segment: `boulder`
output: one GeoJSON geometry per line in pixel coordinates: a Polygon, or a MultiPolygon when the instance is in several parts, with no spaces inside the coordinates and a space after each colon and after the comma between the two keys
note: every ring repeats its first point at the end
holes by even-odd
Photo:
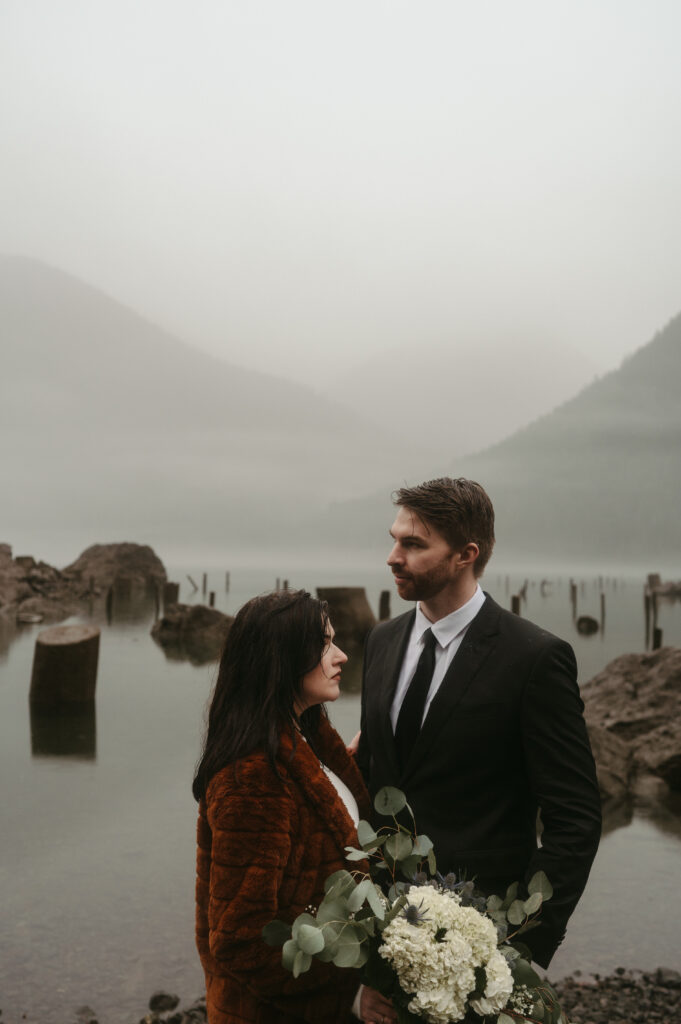
{"type": "Polygon", "coordinates": [[[57,622],[83,611],[84,604],[91,613],[91,602],[97,597],[101,598],[113,588],[119,591],[129,591],[133,596],[141,592],[150,593],[166,580],[166,573],[162,563],[150,547],[129,543],[91,546],[66,570],[60,570],[30,556],[22,556],[13,559],[11,547],[6,544],[0,544],[0,616],[17,617],[24,621],[34,621],[39,617],[48,622],[57,622]]]}
{"type": "Polygon", "coordinates": [[[98,544],[90,546],[70,565],[63,572],[75,575],[78,574],[84,585],[89,586],[89,579],[93,579],[98,587],[107,588],[113,584],[114,580],[130,580],[133,585],[149,586],[162,585],[167,579],[166,571],[161,561],[150,546],[126,542],[122,543],[98,544]]]}
{"type": "Polygon", "coordinates": [[[611,662],[582,689],[587,723],[591,733],[597,736],[596,729],[603,729],[623,743],[630,750],[635,771],[639,773],[652,773],[663,779],[672,790],[681,791],[681,649],[666,647],[653,652],[624,655],[611,662]]]}
{"type": "Polygon", "coordinates": [[[598,782],[602,801],[604,805],[620,803],[627,800],[630,796],[635,769],[632,751],[625,742],[601,726],[591,725],[588,730],[597,769],[598,782]]]}
{"type": "Polygon", "coordinates": [[[168,657],[174,660],[190,660],[193,664],[200,665],[219,659],[227,635],[234,619],[212,608],[202,605],[178,604],[167,607],[163,616],[152,627],[151,634],[154,640],[161,646],[168,657]]]}

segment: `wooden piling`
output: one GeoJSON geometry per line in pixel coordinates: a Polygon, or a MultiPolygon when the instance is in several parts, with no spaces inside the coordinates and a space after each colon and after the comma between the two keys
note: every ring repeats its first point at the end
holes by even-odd
{"type": "Polygon", "coordinates": [[[288,591],[289,587],[289,582],[286,578],[283,582],[283,589],[284,591],[288,591]]]}
{"type": "Polygon", "coordinates": [[[230,573],[228,570],[225,574],[225,591],[229,593],[230,587],[230,573]]]}
{"type": "Polygon", "coordinates": [[[379,620],[384,621],[389,620],[391,616],[390,612],[391,594],[389,590],[384,590],[380,592],[379,605],[379,620]]]}
{"type": "Polygon", "coordinates": [[[209,605],[210,609],[215,607],[215,593],[214,591],[210,591],[209,596],[209,605]]]}
{"type": "Polygon", "coordinates": [[[600,597],[600,629],[602,634],[604,631],[605,620],[606,598],[605,593],[601,590],[600,597]]]}
{"type": "Polygon", "coordinates": [[[96,683],[100,632],[98,628],[84,625],[55,626],[41,632],[36,639],[29,698],[31,705],[56,708],[88,703],[94,700],[96,683]]]}
{"type": "Polygon", "coordinates": [[[655,626],[653,630],[652,641],[652,650],[658,650],[662,647],[663,639],[663,632],[661,628],[655,626]]]}
{"type": "Polygon", "coordinates": [[[204,572],[202,575],[202,593],[205,597],[207,590],[207,573],[204,572]]]}
{"type": "Polygon", "coordinates": [[[193,592],[197,592],[199,588],[198,587],[198,586],[190,574],[186,574],[186,577],[190,583],[193,589],[193,592]]]}
{"type": "Polygon", "coordinates": [[[511,610],[513,614],[520,615],[521,599],[520,594],[516,594],[511,596],[511,610]]]}
{"type": "Polygon", "coordinates": [[[179,583],[167,581],[163,586],[163,601],[164,609],[170,605],[178,603],[179,597],[179,583]]]}

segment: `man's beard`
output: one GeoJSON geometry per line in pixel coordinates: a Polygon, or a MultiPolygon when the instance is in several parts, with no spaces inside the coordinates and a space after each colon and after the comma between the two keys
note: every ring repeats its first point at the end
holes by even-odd
{"type": "Polygon", "coordinates": [[[401,599],[408,601],[426,601],[440,593],[452,579],[446,566],[439,565],[426,572],[415,574],[410,574],[397,586],[401,599]]]}

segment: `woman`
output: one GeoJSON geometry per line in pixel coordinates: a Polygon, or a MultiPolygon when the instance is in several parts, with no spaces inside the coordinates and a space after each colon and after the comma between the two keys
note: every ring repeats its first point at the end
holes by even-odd
{"type": "Polygon", "coordinates": [[[357,973],[314,960],[310,970],[296,979],[281,965],[281,950],[266,945],[261,935],[263,926],[275,918],[289,921],[321,901],[327,876],[347,866],[344,847],[357,844],[356,825],[359,816],[369,817],[368,798],[357,767],[329,722],[322,702],[337,699],[345,655],[334,643],[326,605],[302,591],[286,591],[253,598],[238,612],[227,639],[210,708],[206,743],[192,787],[199,804],[197,872],[197,945],[206,976],[208,1024],[345,1024],[352,1011],[371,1024],[397,1020],[392,1005],[378,993],[360,986],[357,973]]]}

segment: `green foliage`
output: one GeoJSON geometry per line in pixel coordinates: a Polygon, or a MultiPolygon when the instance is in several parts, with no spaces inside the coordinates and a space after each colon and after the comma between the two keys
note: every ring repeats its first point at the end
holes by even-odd
{"type": "Polygon", "coordinates": [[[553,889],[544,871],[538,871],[531,879],[528,886],[528,892],[531,894],[540,894],[543,900],[549,900],[553,895],[553,889]]]}
{"type": "MultiPolygon", "coordinates": [[[[380,872],[381,888],[371,875],[344,869],[335,872],[325,881],[323,898],[314,915],[306,910],[291,925],[279,920],[270,922],[261,933],[268,944],[282,947],[282,965],[297,978],[309,969],[314,958],[341,968],[362,968],[364,982],[392,1000],[400,1024],[423,1024],[407,1007],[411,997],[401,989],[394,968],[378,954],[382,932],[409,903],[418,908],[418,885],[426,881],[425,864],[435,874],[435,856],[431,839],[395,821],[377,833],[369,823],[362,820],[357,828],[359,847],[346,847],[348,862],[368,860],[374,873],[380,872]],[[380,890],[389,886],[387,898],[380,890]]],[[[531,968],[531,952],[515,937],[538,924],[536,919],[544,900],[551,897],[552,887],[543,871],[533,875],[526,900],[518,897],[518,883],[509,886],[504,897],[493,895],[486,900],[486,912],[497,928],[499,947],[511,969],[515,987],[525,985],[533,997],[532,1019],[539,1024],[567,1024],[554,991],[531,968]],[[515,929],[505,942],[509,926],[515,929]]],[[[403,793],[388,786],[379,792],[374,803],[378,812],[392,817],[409,807],[403,793]]],[[[464,905],[480,906],[472,883],[454,887],[464,905]]],[[[468,998],[483,997],[488,980],[483,966],[475,970],[475,987],[468,998]]],[[[496,1024],[510,1024],[527,1019],[509,1007],[508,1013],[485,1019],[496,1024]]],[[[436,941],[447,941],[446,928],[435,934],[436,941]]]]}
{"type": "Polygon", "coordinates": [[[299,928],[295,937],[300,950],[311,956],[316,954],[323,950],[325,945],[325,938],[321,929],[315,925],[303,924],[299,928]]]}
{"type": "Polygon", "coordinates": [[[408,805],[405,794],[398,789],[393,787],[383,787],[376,795],[374,802],[374,807],[377,812],[384,816],[395,816],[408,805]]]}
{"type": "Polygon", "coordinates": [[[385,844],[384,852],[396,862],[406,859],[412,854],[413,844],[409,837],[400,832],[398,832],[388,838],[385,844]]]}
{"type": "Polygon", "coordinates": [[[521,925],[525,918],[524,904],[523,901],[515,899],[506,912],[506,915],[509,922],[514,925],[521,925]]]}

